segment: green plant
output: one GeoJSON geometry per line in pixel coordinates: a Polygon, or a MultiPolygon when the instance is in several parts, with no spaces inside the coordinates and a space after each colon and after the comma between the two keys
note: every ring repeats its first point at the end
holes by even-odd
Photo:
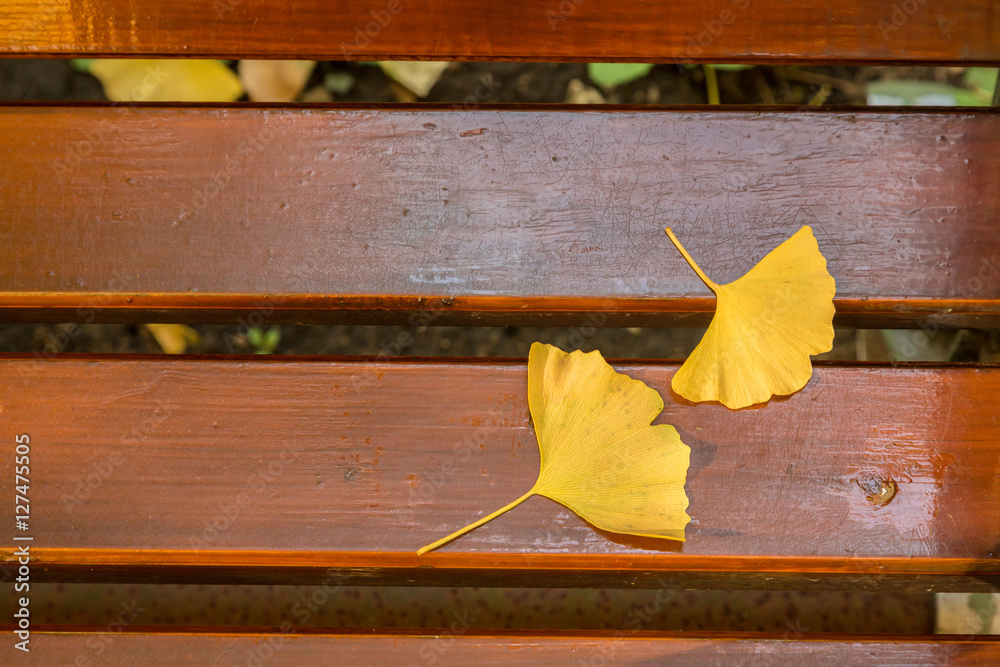
{"type": "Polygon", "coordinates": [[[273,327],[265,331],[262,327],[250,327],[247,331],[247,340],[255,348],[255,354],[272,354],[281,340],[281,333],[279,327],[273,327]]]}
{"type": "Polygon", "coordinates": [[[588,63],[588,77],[596,84],[607,90],[633,81],[647,75],[654,65],[646,63],[588,63]]]}
{"type": "MultiPolygon", "coordinates": [[[[720,99],[716,71],[741,71],[755,66],[754,65],[744,64],[703,64],[703,69],[705,77],[706,88],[708,103],[714,105],[720,104],[720,99]]],[[[687,65],[688,69],[696,65],[687,65]]]]}
{"type": "Polygon", "coordinates": [[[986,104],[990,104],[993,96],[995,92],[998,80],[998,68],[968,68],[963,77],[963,83],[973,91],[973,95],[975,95],[986,104]]]}

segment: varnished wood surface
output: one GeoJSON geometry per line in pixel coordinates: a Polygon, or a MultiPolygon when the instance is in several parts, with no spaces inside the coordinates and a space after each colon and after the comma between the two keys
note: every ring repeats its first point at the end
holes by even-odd
{"type": "Polygon", "coordinates": [[[190,631],[152,632],[135,629],[109,633],[97,628],[71,632],[33,631],[30,655],[20,655],[8,640],[0,650],[10,664],[77,664],[73,660],[97,660],[108,667],[148,664],[192,667],[227,664],[327,665],[470,664],[488,666],[535,665],[544,667],[612,664],[710,666],[726,663],[761,665],[783,661],[802,667],[844,665],[941,665],[990,666],[1000,661],[1000,642],[987,637],[915,636],[802,635],[791,632],[782,635],[724,633],[713,636],[705,633],[613,632],[486,633],[466,630],[457,611],[455,625],[437,632],[380,632],[299,633],[290,620],[285,632],[227,632],[203,628],[190,631]]]}
{"type": "Polygon", "coordinates": [[[271,57],[295,57],[338,60],[415,59],[688,62],[707,60],[726,62],[806,61],[961,62],[1000,63],[1000,11],[992,0],[960,0],[934,4],[923,1],[859,0],[802,3],[791,6],[781,0],[638,0],[626,3],[609,0],[520,0],[498,3],[487,0],[356,0],[338,3],[335,12],[323,1],[180,0],[152,5],[116,0],[6,0],[0,19],[0,53],[23,55],[271,57]]]}
{"type": "Polygon", "coordinates": [[[812,226],[837,284],[837,324],[849,326],[1000,326],[1000,238],[994,227],[1000,211],[1000,115],[989,112],[841,112],[645,110],[447,109],[141,107],[0,106],[0,239],[8,259],[0,265],[0,318],[6,321],[101,320],[161,321],[382,322],[582,325],[595,322],[618,325],[705,325],[715,301],[662,232],[669,224],[714,281],[733,281],[804,224],[812,226]]]}
{"type": "MultiPolygon", "coordinates": [[[[719,405],[687,405],[668,390],[673,364],[633,362],[616,366],[660,391],[667,406],[657,422],[674,424],[692,451],[687,487],[692,518],[684,544],[598,532],[562,506],[538,496],[435,553],[417,557],[414,550],[521,496],[538,474],[538,452],[527,411],[525,364],[517,361],[359,362],[313,359],[64,358],[51,361],[5,357],[0,363],[0,403],[9,433],[31,436],[33,576],[58,580],[317,581],[329,574],[344,583],[398,583],[468,585],[607,585],[887,589],[891,590],[996,590],[1000,583],[1000,367],[901,367],[820,365],[804,391],[761,408],[732,412],[719,405]],[[889,504],[868,500],[872,485],[892,481],[899,489],[889,504]]],[[[12,456],[0,468],[3,479],[11,479],[12,456]]]]}

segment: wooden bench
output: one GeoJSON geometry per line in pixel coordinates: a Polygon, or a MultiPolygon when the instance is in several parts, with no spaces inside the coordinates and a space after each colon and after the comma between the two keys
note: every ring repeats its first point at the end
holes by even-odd
{"type": "MultiPolygon", "coordinates": [[[[812,225],[837,283],[838,326],[913,328],[916,344],[942,327],[1000,328],[1000,115],[994,110],[546,107],[103,105],[0,105],[0,236],[8,253],[0,266],[0,317],[4,321],[569,325],[582,337],[600,326],[705,326],[715,303],[662,233],[668,223],[718,282],[734,279],[803,224],[812,225]]],[[[616,587],[755,588],[990,592],[1000,588],[1000,367],[991,364],[820,364],[805,391],[754,410],[688,404],[668,390],[675,363],[625,360],[615,366],[662,392],[669,421],[693,449],[688,481],[692,520],[684,545],[603,533],[540,497],[438,551],[418,558],[416,549],[523,493],[538,469],[537,447],[528,420],[524,359],[409,359],[404,335],[376,358],[66,356],[57,340],[36,354],[0,356],[0,406],[6,429],[0,480],[14,485],[14,434],[31,435],[31,581],[616,587]],[[882,508],[867,496],[888,482],[898,485],[897,497],[882,508]]],[[[233,0],[90,6],[18,0],[0,15],[0,55],[623,61],[661,62],[854,62],[1000,65],[1000,16],[990,0],[819,3],[791,8],[779,0],[615,3],[599,0],[501,4],[449,0],[267,3],[233,0]]],[[[100,657],[105,664],[236,664],[251,647],[276,647],[267,664],[359,664],[428,661],[548,665],[656,660],[665,664],[715,664],[719,660],[787,660],[795,664],[1000,663],[998,642],[974,637],[573,632],[317,631],[298,628],[167,628],[136,625],[100,657]]],[[[32,660],[69,664],[102,628],[33,626],[32,660]]],[[[10,563],[20,542],[0,549],[10,563]]]]}

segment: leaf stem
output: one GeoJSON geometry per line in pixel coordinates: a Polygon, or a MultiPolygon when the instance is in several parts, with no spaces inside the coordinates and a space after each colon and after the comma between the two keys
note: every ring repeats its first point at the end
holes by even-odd
{"type": "Polygon", "coordinates": [[[665,231],[675,246],[702,281],[715,293],[719,285],[710,280],[689,254],[676,237],[672,231],[668,226],[665,231]]]}
{"type": "Polygon", "coordinates": [[[512,509],[536,493],[534,487],[531,490],[516,500],[494,512],[445,537],[423,547],[417,550],[418,555],[422,555],[446,544],[456,538],[488,522],[506,512],[512,509]]]}
{"type": "Polygon", "coordinates": [[[716,72],[714,66],[706,63],[703,66],[705,76],[708,102],[711,105],[720,105],[720,98],[716,72]]]}

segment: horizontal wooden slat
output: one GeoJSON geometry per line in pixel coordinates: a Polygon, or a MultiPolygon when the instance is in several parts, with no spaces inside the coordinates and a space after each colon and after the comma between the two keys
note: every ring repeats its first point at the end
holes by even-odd
{"type": "Polygon", "coordinates": [[[27,55],[152,55],[221,57],[304,57],[327,60],[405,58],[417,59],[688,62],[701,59],[729,62],[799,61],[960,62],[1000,63],[1000,11],[992,0],[958,0],[928,5],[925,0],[844,0],[835,5],[824,2],[801,3],[793,7],[781,0],[638,0],[626,3],[609,0],[523,0],[501,4],[487,0],[357,0],[338,3],[335,12],[322,0],[299,0],[295,3],[183,0],[149,6],[118,0],[98,3],[45,0],[8,0],[0,17],[0,53],[27,55]]]}
{"type": "Polygon", "coordinates": [[[8,259],[0,265],[0,318],[14,320],[389,322],[515,324],[705,325],[715,301],[670,243],[662,229],[669,224],[717,282],[735,279],[803,224],[812,225],[838,287],[838,325],[875,327],[944,326],[1000,327],[1000,117],[996,112],[837,112],[644,110],[456,109],[85,107],[6,106],[0,114],[0,238],[8,259]]]}
{"type": "MultiPolygon", "coordinates": [[[[417,557],[414,550],[521,496],[538,474],[538,453],[527,410],[524,362],[383,362],[271,359],[62,358],[48,362],[9,356],[0,361],[0,399],[9,439],[25,432],[31,439],[33,580],[271,581],[286,583],[336,577],[336,582],[440,585],[857,588],[891,590],[996,590],[1000,584],[1000,366],[902,367],[821,365],[804,391],[761,408],[734,412],[719,405],[688,405],[668,390],[674,364],[628,363],[619,368],[662,392],[667,406],[658,421],[674,424],[693,453],[687,484],[692,520],[684,543],[616,535],[595,530],[563,507],[539,496],[437,552],[417,557]],[[867,499],[871,486],[895,481],[897,495],[882,507],[867,499]]],[[[2,461],[2,479],[11,479],[13,456],[2,461]]]]}
{"type": "Polygon", "coordinates": [[[82,632],[55,632],[47,630],[32,634],[30,657],[16,651],[13,640],[4,642],[0,655],[7,655],[8,664],[80,664],[78,660],[96,660],[109,667],[142,664],[189,666],[214,666],[223,664],[330,665],[332,655],[337,665],[440,664],[473,664],[486,666],[537,665],[548,667],[564,665],[644,664],[697,666],[727,664],[772,664],[781,661],[806,667],[817,665],[992,665],[1000,661],[1000,642],[987,637],[822,635],[806,638],[791,632],[784,636],[760,634],[710,636],[705,633],[604,632],[600,633],[485,633],[465,630],[459,617],[454,627],[435,633],[300,633],[293,630],[285,633],[153,632],[130,629],[124,632],[102,632],[98,629],[82,632]]]}

